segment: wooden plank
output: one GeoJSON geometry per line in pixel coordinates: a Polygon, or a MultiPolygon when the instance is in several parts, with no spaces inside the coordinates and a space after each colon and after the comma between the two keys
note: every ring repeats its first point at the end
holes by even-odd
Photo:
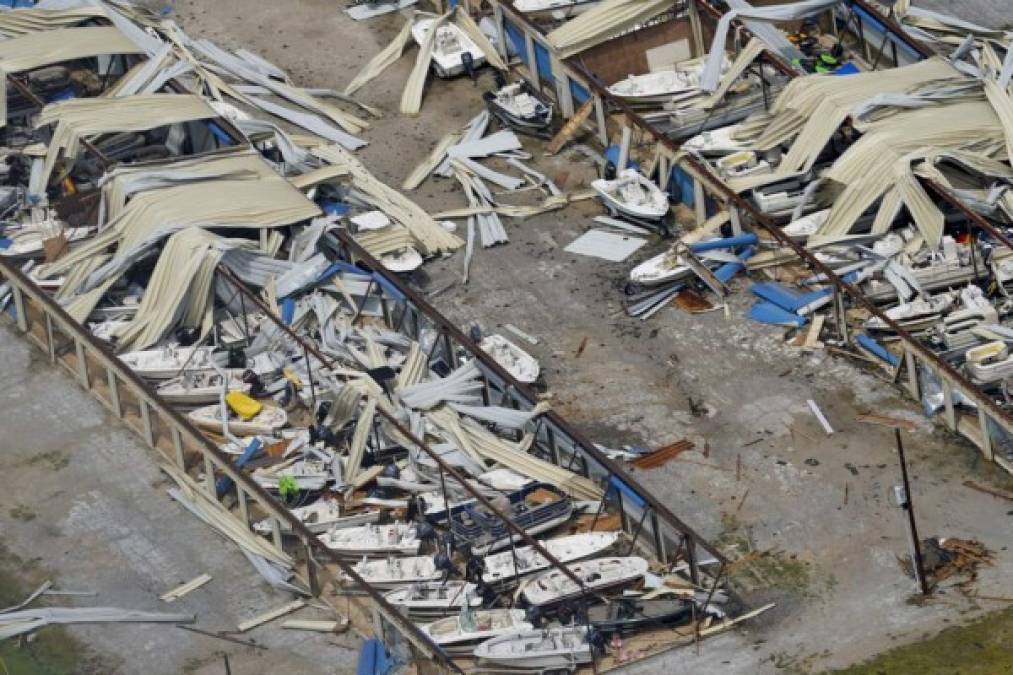
{"type": "Polygon", "coordinates": [[[823,345],[819,340],[826,317],[822,314],[817,314],[812,317],[812,322],[806,335],[803,345],[803,349],[811,350],[821,348],[823,345]]]}
{"type": "Polygon", "coordinates": [[[594,99],[592,98],[586,101],[577,111],[572,118],[567,121],[556,135],[554,136],[546,147],[545,154],[549,156],[557,154],[571,137],[583,123],[587,120],[594,108],[594,99]]]}
{"type": "Polygon", "coordinates": [[[237,629],[238,632],[245,632],[253,628],[273,620],[279,617],[297,610],[307,605],[304,600],[296,600],[284,605],[270,610],[238,624],[237,629]]]}
{"type": "Polygon", "coordinates": [[[915,423],[909,420],[883,415],[870,413],[856,416],[856,421],[879,425],[884,427],[901,429],[909,432],[913,432],[917,429],[915,423]]]}
{"type": "Polygon", "coordinates": [[[168,603],[172,602],[199,588],[212,580],[211,576],[205,573],[171,590],[160,596],[161,600],[168,603]]]}

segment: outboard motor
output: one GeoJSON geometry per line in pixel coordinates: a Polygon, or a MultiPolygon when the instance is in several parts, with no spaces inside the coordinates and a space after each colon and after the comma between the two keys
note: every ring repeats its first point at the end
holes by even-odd
{"type": "Polygon", "coordinates": [[[250,395],[256,397],[263,394],[265,388],[261,379],[252,369],[248,369],[243,372],[242,377],[243,382],[250,385],[250,395]]]}
{"type": "Polygon", "coordinates": [[[311,443],[322,442],[329,447],[336,447],[339,441],[336,435],[327,427],[321,424],[314,424],[308,428],[311,443]]]}
{"type": "Polygon", "coordinates": [[[175,337],[181,346],[191,346],[199,339],[199,330],[194,327],[180,327],[175,332],[175,337]]]}
{"type": "Polygon", "coordinates": [[[474,64],[473,58],[470,52],[464,52],[461,58],[464,70],[473,82],[473,83],[477,83],[477,73],[474,64]]]}
{"type": "Polygon", "coordinates": [[[247,360],[244,348],[234,347],[228,350],[228,360],[227,367],[239,369],[247,367],[247,360]]]}
{"type": "Polygon", "coordinates": [[[444,552],[440,552],[435,555],[433,559],[435,569],[442,571],[446,578],[456,575],[457,571],[448,555],[444,552]]]}
{"type": "Polygon", "coordinates": [[[532,624],[533,627],[537,628],[541,628],[543,620],[541,609],[537,606],[529,606],[525,612],[525,617],[528,622],[532,624]]]}
{"type": "Polygon", "coordinates": [[[499,70],[495,70],[494,73],[495,82],[497,89],[497,91],[502,89],[507,86],[507,80],[505,75],[499,70]]]}

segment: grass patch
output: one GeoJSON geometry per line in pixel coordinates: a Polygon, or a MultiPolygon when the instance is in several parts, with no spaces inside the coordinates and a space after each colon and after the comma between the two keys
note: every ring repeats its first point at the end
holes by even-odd
{"type": "MultiPolygon", "coordinates": [[[[84,645],[72,637],[63,627],[51,626],[37,631],[31,642],[12,639],[0,641],[0,673],[12,675],[99,675],[114,671],[84,645]]],[[[0,608],[19,604],[48,577],[34,561],[21,559],[0,542],[0,608]]],[[[45,597],[33,602],[32,607],[43,606],[46,602],[45,597]]]]}
{"type": "Polygon", "coordinates": [[[841,675],[908,675],[914,673],[921,675],[997,675],[1013,673],[1013,607],[986,615],[966,625],[947,628],[935,636],[909,645],[892,649],[865,662],[846,669],[832,672],[841,675]]]}

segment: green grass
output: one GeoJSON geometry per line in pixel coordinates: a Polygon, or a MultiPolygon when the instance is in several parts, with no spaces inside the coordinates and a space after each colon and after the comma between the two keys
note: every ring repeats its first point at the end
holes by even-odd
{"type": "Polygon", "coordinates": [[[996,675],[1013,674],[1013,606],[1002,611],[989,614],[966,625],[948,628],[935,636],[907,646],[895,648],[858,665],[834,673],[840,675],[996,675]]]}
{"type": "MultiPolygon", "coordinates": [[[[50,626],[37,631],[32,641],[20,643],[18,639],[0,640],[0,675],[85,675],[111,672],[87,647],[75,639],[62,627],[50,626]]],[[[0,541],[0,608],[18,604],[48,578],[34,561],[26,561],[11,552],[0,541]]],[[[45,604],[44,600],[37,600],[30,607],[38,607],[45,604]]]]}

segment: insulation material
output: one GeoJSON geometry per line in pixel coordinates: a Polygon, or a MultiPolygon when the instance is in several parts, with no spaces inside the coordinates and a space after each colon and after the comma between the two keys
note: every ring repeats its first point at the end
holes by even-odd
{"type": "Polygon", "coordinates": [[[367,63],[345,88],[344,94],[351,95],[381,74],[401,57],[406,47],[412,40],[411,29],[414,21],[409,20],[404,25],[399,33],[387,46],[367,63]]]}
{"type": "Polygon", "coordinates": [[[85,137],[104,133],[147,130],[182,122],[217,117],[217,113],[200,97],[180,94],[146,94],[114,99],[73,99],[48,105],[39,113],[35,124],[36,128],[52,124],[56,125],[47,153],[45,167],[38,186],[33,186],[33,194],[43,191],[60,156],[70,159],[76,158],[80,140],[85,137]]]}
{"type": "Polygon", "coordinates": [[[372,207],[384,212],[394,221],[407,228],[415,239],[417,244],[416,248],[424,255],[433,255],[443,251],[452,251],[463,246],[463,241],[445,229],[416,204],[397,191],[378,180],[353,156],[342,148],[335,146],[313,148],[312,153],[329,163],[347,168],[351,177],[353,186],[372,207]]]}
{"type": "Polygon", "coordinates": [[[461,132],[451,132],[442,137],[430,153],[409,175],[402,184],[401,189],[406,190],[414,190],[442,163],[449,149],[460,141],[462,137],[461,132]]]}
{"type": "Polygon", "coordinates": [[[27,34],[17,38],[0,41],[0,126],[6,125],[7,74],[14,74],[70,60],[108,54],[131,54],[144,53],[142,49],[117,29],[112,27],[86,27],[82,28],[68,28],[27,34]]]}
{"type": "Polygon", "coordinates": [[[450,13],[446,13],[434,20],[426,33],[425,38],[419,48],[415,64],[404,89],[400,104],[400,112],[405,115],[417,115],[420,110],[422,98],[432,59],[432,54],[438,29],[448,20],[450,13]]]}
{"type": "Polygon", "coordinates": [[[445,377],[410,385],[400,390],[398,395],[403,403],[410,408],[421,410],[429,410],[444,402],[469,403],[481,403],[481,394],[484,384],[480,381],[481,373],[474,361],[470,361],[445,377]]]}
{"type": "Polygon", "coordinates": [[[353,235],[354,240],[371,255],[376,258],[412,247],[414,243],[414,239],[406,228],[396,225],[374,230],[363,231],[353,235]]]}
{"type": "Polygon", "coordinates": [[[672,2],[665,0],[605,0],[589,10],[566,22],[561,26],[547,34],[546,39],[562,58],[567,58],[608,40],[644,22],[661,13],[672,9],[672,2]]]}
{"type": "Polygon", "coordinates": [[[349,150],[355,150],[365,146],[367,142],[340,129],[336,128],[316,115],[289,108],[265,99],[251,96],[247,99],[255,106],[268,113],[279,117],[332,142],[338,143],[343,147],[349,150]]]}
{"type": "Polygon", "coordinates": [[[40,9],[34,8],[0,12],[0,35],[4,39],[9,39],[29,33],[72,27],[92,19],[106,15],[100,6],[86,6],[66,9],[40,9]]]}

